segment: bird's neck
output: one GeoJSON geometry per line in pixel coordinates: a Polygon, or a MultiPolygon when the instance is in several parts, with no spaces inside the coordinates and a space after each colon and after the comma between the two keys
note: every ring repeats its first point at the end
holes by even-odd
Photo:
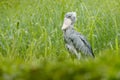
{"type": "Polygon", "coordinates": [[[73,30],[74,29],[74,25],[69,25],[69,27],[64,30],[73,30]]]}
{"type": "Polygon", "coordinates": [[[74,27],[75,26],[71,25],[63,31],[65,32],[63,33],[69,33],[67,32],[72,33],[70,32],[74,31],[74,27]]]}

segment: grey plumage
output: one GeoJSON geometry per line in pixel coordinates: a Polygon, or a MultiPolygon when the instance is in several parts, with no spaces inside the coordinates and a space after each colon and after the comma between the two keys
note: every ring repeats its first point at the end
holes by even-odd
{"type": "Polygon", "coordinates": [[[80,32],[75,31],[73,27],[76,20],[76,13],[74,12],[70,12],[66,13],[64,20],[64,23],[62,27],[63,32],[64,36],[65,45],[69,52],[73,54],[79,59],[80,59],[80,56],[81,54],[90,56],[94,57],[94,55],[92,49],[90,45],[87,41],[84,36],[79,33],[80,32]]]}

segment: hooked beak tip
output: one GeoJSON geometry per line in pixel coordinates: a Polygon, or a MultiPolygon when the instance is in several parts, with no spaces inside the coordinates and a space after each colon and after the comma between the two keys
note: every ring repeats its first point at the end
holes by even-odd
{"type": "Polygon", "coordinates": [[[65,27],[62,27],[61,30],[65,30],[65,27]]]}

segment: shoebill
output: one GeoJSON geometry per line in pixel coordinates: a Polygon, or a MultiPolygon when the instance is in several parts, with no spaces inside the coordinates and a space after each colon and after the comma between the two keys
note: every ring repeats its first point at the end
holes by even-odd
{"type": "Polygon", "coordinates": [[[95,57],[93,53],[93,51],[90,45],[85,38],[85,37],[78,32],[74,30],[74,24],[76,21],[76,12],[69,12],[65,14],[64,20],[62,28],[64,37],[65,45],[68,50],[71,54],[76,56],[76,58],[80,59],[81,57],[82,56],[86,56],[84,57],[88,56],[95,57]]]}

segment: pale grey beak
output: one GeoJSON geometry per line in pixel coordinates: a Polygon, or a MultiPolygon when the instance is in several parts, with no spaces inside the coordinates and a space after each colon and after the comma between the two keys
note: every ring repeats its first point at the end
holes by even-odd
{"type": "Polygon", "coordinates": [[[62,28],[62,30],[64,30],[70,26],[72,22],[71,19],[65,18],[64,21],[62,28]]]}

